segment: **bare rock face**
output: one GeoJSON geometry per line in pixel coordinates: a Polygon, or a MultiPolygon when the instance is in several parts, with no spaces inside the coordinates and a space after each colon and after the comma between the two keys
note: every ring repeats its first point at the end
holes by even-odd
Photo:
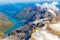
{"type": "Polygon", "coordinates": [[[30,20],[34,20],[32,21],[45,18],[49,18],[52,19],[53,15],[48,12],[47,12],[46,8],[41,9],[39,8],[33,8],[30,7],[26,8],[14,15],[13,18],[16,18],[14,19],[18,20],[22,22],[27,22],[25,21],[32,19],[30,20]]]}
{"type": "Polygon", "coordinates": [[[24,9],[21,11],[20,11],[16,14],[15,14],[13,18],[14,18],[22,22],[24,22],[28,20],[30,18],[35,14],[35,10],[33,8],[29,7],[24,9]]]}
{"type": "Polygon", "coordinates": [[[58,12],[56,13],[57,17],[57,20],[60,21],[60,12],[58,12]]]}

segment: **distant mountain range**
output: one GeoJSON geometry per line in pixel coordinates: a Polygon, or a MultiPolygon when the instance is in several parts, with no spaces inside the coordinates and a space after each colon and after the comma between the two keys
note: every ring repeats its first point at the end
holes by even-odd
{"type": "MultiPolygon", "coordinates": [[[[9,16],[12,16],[16,13],[22,10],[27,7],[34,7],[37,2],[32,3],[34,2],[30,3],[16,3],[12,4],[14,3],[9,4],[11,3],[5,4],[0,4],[0,12],[3,12],[9,16]]],[[[41,4],[46,3],[44,2],[38,2],[41,4]]],[[[57,7],[59,7],[60,9],[59,5],[60,7],[60,4],[58,4],[57,7]]],[[[47,2],[50,3],[52,2],[47,2]]]]}

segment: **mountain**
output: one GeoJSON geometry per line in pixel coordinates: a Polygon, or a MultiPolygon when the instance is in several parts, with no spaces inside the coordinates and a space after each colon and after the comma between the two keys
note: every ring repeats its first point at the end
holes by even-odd
{"type": "MultiPolygon", "coordinates": [[[[45,13],[47,11],[45,10],[46,8],[41,9],[40,7],[36,7],[36,5],[34,4],[39,3],[41,6],[43,3],[46,6],[44,3],[46,2],[34,2],[34,3],[13,3],[13,4],[12,3],[4,4],[2,5],[2,4],[0,4],[0,12],[4,12],[4,14],[6,14],[11,21],[15,21],[18,20],[12,28],[6,31],[6,34],[7,34],[13,30],[15,30],[16,28],[18,28],[18,27],[22,27],[22,25],[26,24],[27,22],[36,20],[36,19],[42,19],[46,17],[51,17],[51,14],[50,15],[47,15],[47,13],[45,13]],[[41,15],[39,16],[39,15],[41,15]],[[46,16],[47,15],[47,16],[46,16]]],[[[59,4],[57,5],[58,8],[60,8],[59,4]]],[[[48,4],[53,2],[47,2],[48,4]]]]}
{"type": "Polygon", "coordinates": [[[3,12],[9,16],[13,15],[15,13],[19,10],[18,8],[11,4],[3,4],[5,5],[0,5],[0,12],[3,12]]]}

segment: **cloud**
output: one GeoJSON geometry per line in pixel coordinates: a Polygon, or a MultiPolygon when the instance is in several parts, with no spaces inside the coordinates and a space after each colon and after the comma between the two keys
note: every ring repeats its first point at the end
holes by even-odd
{"type": "Polygon", "coordinates": [[[41,5],[38,3],[35,4],[35,5],[40,7],[41,5]]]}
{"type": "Polygon", "coordinates": [[[52,5],[57,5],[59,3],[57,2],[53,2],[52,5]]]}
{"type": "Polygon", "coordinates": [[[59,8],[55,6],[59,3],[57,2],[53,2],[51,3],[44,3],[39,5],[39,3],[36,4],[36,6],[41,6],[39,7],[44,8],[53,9],[55,11],[59,11],[59,8]]]}

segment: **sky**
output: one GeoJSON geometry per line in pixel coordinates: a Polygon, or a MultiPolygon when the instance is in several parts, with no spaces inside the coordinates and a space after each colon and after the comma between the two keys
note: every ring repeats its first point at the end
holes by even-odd
{"type": "Polygon", "coordinates": [[[34,2],[45,1],[60,1],[58,0],[0,0],[0,3],[11,3],[22,2],[34,2]]]}

